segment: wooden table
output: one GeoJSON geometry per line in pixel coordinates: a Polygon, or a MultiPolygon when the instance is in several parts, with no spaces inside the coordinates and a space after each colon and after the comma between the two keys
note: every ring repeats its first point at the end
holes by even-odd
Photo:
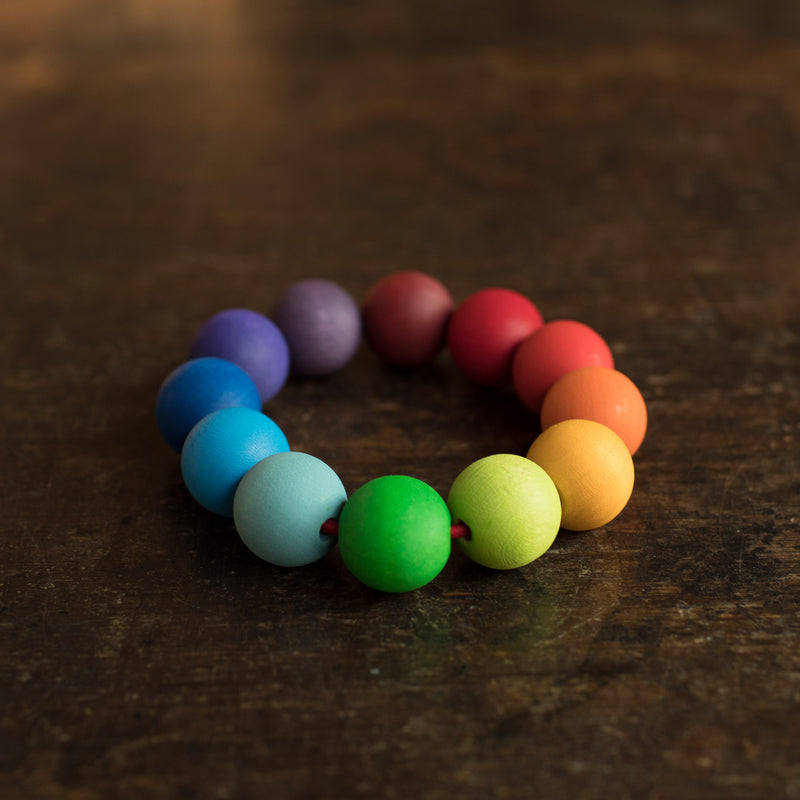
{"type": "MultiPolygon", "coordinates": [[[[0,627],[0,795],[5,798],[640,798],[788,798],[800,796],[800,540],[798,534],[800,407],[800,16],[795,3],[730,2],[352,3],[13,0],[0,8],[0,234],[3,438],[0,627]],[[488,285],[506,286],[531,296],[548,319],[570,317],[589,323],[611,343],[618,367],[641,386],[651,414],[633,497],[620,517],[594,533],[560,534],[550,552],[526,568],[497,574],[471,564],[457,548],[440,577],[414,593],[382,596],[355,581],[336,553],[307,569],[275,569],[250,556],[228,521],[200,509],[182,485],[178,461],[155,430],[154,399],[162,378],[186,357],[193,332],[215,310],[241,305],[267,312],[281,289],[307,276],[334,279],[360,300],[378,277],[408,267],[435,274],[459,300],[488,285]]],[[[524,453],[539,427],[509,391],[473,387],[446,358],[409,375],[390,370],[364,347],[353,362],[329,380],[294,381],[267,407],[296,448],[320,456],[338,471],[349,492],[383,473],[413,474],[446,495],[453,478],[471,461],[496,452],[524,453]]]]}

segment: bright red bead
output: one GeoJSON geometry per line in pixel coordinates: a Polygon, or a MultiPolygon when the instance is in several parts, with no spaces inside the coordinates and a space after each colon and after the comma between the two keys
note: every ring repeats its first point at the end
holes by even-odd
{"type": "Polygon", "coordinates": [[[519,346],[513,360],[513,382],[517,394],[524,404],[535,413],[539,413],[545,396],[550,387],[562,376],[580,367],[597,366],[613,368],[614,364],[611,350],[603,338],[594,330],[581,322],[570,320],[556,320],[544,324],[519,346]]]}
{"type": "Polygon", "coordinates": [[[387,363],[402,367],[419,366],[432,360],[444,346],[447,325],[454,303],[449,291],[436,279],[422,272],[408,270],[390,274],[374,285],[367,294],[362,311],[365,338],[379,357],[387,363]]]}
{"type": "Polygon", "coordinates": [[[475,293],[462,302],[454,312],[448,328],[448,345],[454,362],[465,375],[477,383],[489,386],[504,386],[511,382],[511,367],[514,353],[519,344],[543,324],[542,316],[537,308],[528,298],[513,290],[498,288],[489,288],[475,293]]]}

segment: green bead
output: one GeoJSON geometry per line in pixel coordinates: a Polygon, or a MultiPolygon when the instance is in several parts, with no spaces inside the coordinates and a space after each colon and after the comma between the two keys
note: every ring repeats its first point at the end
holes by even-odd
{"type": "Polygon", "coordinates": [[[561,516],[561,505],[557,489],[545,471],[527,458],[509,454],[497,454],[479,460],[469,465],[454,481],[448,497],[448,503],[454,520],[464,522],[470,529],[470,538],[459,539],[459,544],[468,557],[480,564],[495,569],[511,569],[530,563],[549,549],[559,531],[561,516]]]}
{"type": "Polygon", "coordinates": [[[450,513],[442,497],[426,483],[408,476],[384,476],[368,482],[354,492],[343,508],[339,520],[339,548],[346,567],[361,581],[371,587],[386,592],[402,592],[414,590],[433,580],[443,568],[450,554],[450,513]]]}

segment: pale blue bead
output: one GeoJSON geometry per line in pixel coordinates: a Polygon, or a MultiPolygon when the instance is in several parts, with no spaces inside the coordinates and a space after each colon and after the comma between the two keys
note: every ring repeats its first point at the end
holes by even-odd
{"type": "Polygon", "coordinates": [[[210,511],[229,517],[233,515],[233,501],[237,486],[249,469],[264,458],[289,449],[286,437],[274,421],[259,411],[238,407],[221,409],[206,416],[193,427],[186,439],[181,454],[181,467],[184,481],[189,491],[198,502],[210,511]]]}
{"type": "Polygon", "coordinates": [[[241,480],[235,496],[233,512],[235,525],[242,540],[253,553],[270,563],[282,566],[300,566],[311,563],[323,557],[333,545],[334,537],[320,533],[321,524],[330,518],[337,518],[347,498],[343,484],[334,471],[322,461],[308,454],[297,452],[284,452],[272,456],[256,464],[241,480]]]}

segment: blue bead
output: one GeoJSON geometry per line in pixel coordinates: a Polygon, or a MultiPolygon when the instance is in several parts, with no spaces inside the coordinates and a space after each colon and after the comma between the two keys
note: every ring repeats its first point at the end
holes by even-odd
{"type": "Polygon", "coordinates": [[[261,403],[258,389],[247,373],[237,365],[224,359],[208,357],[190,360],[176,368],[164,381],[159,390],[156,402],[156,420],[161,435],[172,448],[179,452],[189,432],[204,416],[226,407],[242,407],[260,411],[261,403]]]}
{"type": "Polygon", "coordinates": [[[263,459],[276,453],[288,451],[289,446],[284,434],[274,421],[259,411],[245,408],[227,408],[211,413],[196,424],[187,437],[181,453],[181,466],[184,482],[195,500],[209,510],[224,516],[232,516],[235,491],[240,481],[250,468],[263,459]]]}
{"type": "Polygon", "coordinates": [[[273,564],[290,567],[306,565],[323,557],[334,545],[334,537],[319,533],[322,523],[331,518],[337,518],[347,498],[343,484],[334,471],[322,461],[308,454],[297,452],[284,452],[266,458],[251,468],[241,481],[235,495],[233,511],[235,525],[243,542],[254,554],[273,564]]]}

